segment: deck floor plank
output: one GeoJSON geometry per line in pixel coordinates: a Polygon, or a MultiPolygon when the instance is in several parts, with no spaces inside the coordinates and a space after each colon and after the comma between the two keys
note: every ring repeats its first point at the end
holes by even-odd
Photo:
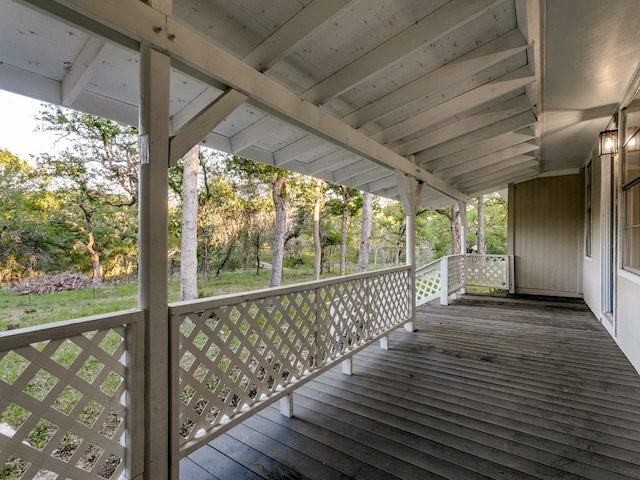
{"type": "Polygon", "coordinates": [[[339,366],[299,388],[294,395],[295,418],[283,417],[276,406],[268,407],[181,461],[181,479],[368,479],[576,479],[611,480],[640,479],[640,377],[582,301],[466,295],[446,307],[428,305],[419,309],[413,333],[398,330],[390,336],[389,351],[371,346],[354,357],[352,376],[343,375],[339,366]]]}

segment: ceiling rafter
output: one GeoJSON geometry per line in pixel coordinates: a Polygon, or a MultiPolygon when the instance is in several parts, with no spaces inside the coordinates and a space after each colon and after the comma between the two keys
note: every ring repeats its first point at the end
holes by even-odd
{"type": "Polygon", "coordinates": [[[530,129],[526,128],[516,132],[508,132],[491,138],[483,142],[453,153],[422,164],[422,166],[432,172],[442,172],[449,168],[463,164],[478,158],[493,154],[503,149],[535,139],[535,135],[530,129]]]}
{"type": "Polygon", "coordinates": [[[232,151],[233,154],[238,154],[255,143],[260,139],[267,136],[280,128],[282,124],[279,120],[268,115],[267,114],[246,128],[234,135],[230,138],[232,151]]]}
{"type": "Polygon", "coordinates": [[[298,44],[310,36],[314,31],[333,19],[346,6],[354,0],[314,0],[303,8],[300,12],[290,19],[262,42],[253,50],[243,58],[244,62],[258,70],[264,72],[290,53],[298,44]]]}
{"type": "Polygon", "coordinates": [[[501,176],[507,173],[517,172],[523,169],[538,165],[538,160],[534,157],[525,154],[515,156],[506,160],[502,160],[492,168],[487,168],[481,172],[475,171],[467,172],[455,178],[455,184],[460,188],[468,188],[474,185],[488,181],[501,176]]]}
{"type": "Polygon", "coordinates": [[[169,164],[172,165],[180,158],[186,154],[192,147],[198,143],[233,111],[245,101],[247,97],[243,94],[232,89],[230,89],[214,100],[205,108],[196,114],[175,133],[170,139],[170,145],[169,164]]]}
{"type": "Polygon", "coordinates": [[[516,144],[488,154],[465,162],[457,165],[444,168],[438,171],[438,175],[442,178],[446,179],[450,179],[467,171],[482,168],[477,166],[482,165],[492,165],[517,155],[533,152],[539,149],[538,145],[534,142],[525,142],[516,144]]]}
{"type": "Polygon", "coordinates": [[[421,113],[417,114],[386,128],[375,134],[371,135],[371,138],[382,143],[389,143],[404,138],[428,128],[448,118],[452,118],[464,112],[517,90],[522,89],[527,85],[535,81],[535,77],[531,75],[529,67],[525,66],[497,80],[477,87],[463,94],[442,103],[421,113]]]}
{"type": "Polygon", "coordinates": [[[464,150],[486,142],[496,137],[503,135],[522,129],[535,123],[536,118],[531,110],[512,116],[454,139],[431,148],[421,151],[416,157],[418,163],[424,166],[437,159],[460,152],[464,150]]]}
{"type": "Polygon", "coordinates": [[[456,80],[469,77],[478,72],[494,65],[523,51],[528,47],[519,30],[515,29],[497,38],[447,64],[407,84],[343,117],[342,121],[354,127],[359,127],[382,117],[393,111],[397,110],[419,98],[431,93],[440,91],[453,83],[452,79],[456,80]]]}
{"type": "Polygon", "coordinates": [[[61,102],[63,106],[71,106],[78,96],[90,81],[95,71],[98,66],[108,54],[111,47],[105,40],[95,37],[90,37],[76,58],[71,67],[61,82],[61,102]]]}
{"type": "Polygon", "coordinates": [[[529,98],[523,94],[477,113],[452,122],[442,127],[437,128],[407,142],[397,145],[392,148],[396,153],[403,155],[416,154],[417,161],[420,163],[419,152],[444,143],[478,130],[485,126],[507,119],[532,108],[529,98]]]}
{"type": "Polygon", "coordinates": [[[325,103],[373,75],[426,43],[435,41],[489,10],[493,6],[503,1],[501,0],[453,0],[381,45],[317,84],[303,93],[302,98],[315,104],[325,103]]]}

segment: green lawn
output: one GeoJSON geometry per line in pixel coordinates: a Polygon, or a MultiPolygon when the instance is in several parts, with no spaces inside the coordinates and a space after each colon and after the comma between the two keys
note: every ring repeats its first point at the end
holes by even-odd
{"type": "MultiPolygon", "coordinates": [[[[78,318],[137,307],[137,282],[117,284],[105,284],[99,288],[43,295],[31,295],[17,296],[9,289],[0,289],[0,332],[9,329],[27,327],[51,322],[78,318]]],[[[224,272],[217,278],[206,281],[199,277],[198,286],[199,298],[264,288],[268,287],[269,271],[263,269],[258,276],[254,271],[232,272],[224,272]]],[[[288,284],[304,282],[312,280],[312,269],[303,267],[298,269],[286,269],[283,283],[288,284]]],[[[179,280],[177,277],[169,282],[169,301],[178,301],[179,289],[179,280]]]]}

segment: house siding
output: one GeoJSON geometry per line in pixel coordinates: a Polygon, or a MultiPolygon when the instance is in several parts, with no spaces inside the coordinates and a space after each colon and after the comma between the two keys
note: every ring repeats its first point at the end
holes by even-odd
{"type": "Polygon", "coordinates": [[[509,221],[510,235],[510,253],[515,257],[515,293],[578,297],[582,297],[583,239],[583,202],[575,200],[583,196],[583,176],[576,174],[551,177],[544,177],[510,186],[510,202],[513,202],[509,221]]]}

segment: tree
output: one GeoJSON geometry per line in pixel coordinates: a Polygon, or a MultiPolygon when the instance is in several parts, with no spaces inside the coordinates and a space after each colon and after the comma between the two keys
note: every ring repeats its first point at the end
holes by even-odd
{"type": "Polygon", "coordinates": [[[371,237],[373,214],[373,194],[364,191],[363,195],[362,216],[362,220],[360,240],[360,245],[358,259],[358,272],[365,272],[368,270],[369,260],[369,249],[371,237]]]}
{"type": "Polygon", "coordinates": [[[486,252],[485,243],[484,216],[484,197],[480,195],[477,199],[477,219],[478,223],[477,234],[477,253],[483,256],[486,252]]]}
{"type": "Polygon", "coordinates": [[[330,212],[332,214],[340,217],[340,260],[339,275],[344,275],[346,272],[346,262],[348,239],[348,234],[349,218],[355,215],[362,205],[362,198],[359,192],[352,188],[336,185],[331,185],[330,190],[336,196],[326,202],[330,212]]]}
{"type": "Polygon", "coordinates": [[[200,149],[197,144],[187,153],[183,159],[184,164],[183,171],[182,194],[182,225],[180,265],[180,300],[189,300],[197,298],[197,272],[198,260],[197,256],[198,206],[198,185],[199,153],[200,149]]]}
{"type": "Polygon", "coordinates": [[[322,180],[316,178],[314,189],[315,193],[313,207],[313,234],[314,256],[313,279],[317,281],[320,277],[322,261],[322,250],[320,230],[320,211],[321,213],[323,195],[322,188],[322,180]]]}
{"type": "MultiPolygon", "coordinates": [[[[46,129],[55,132],[60,137],[72,142],[72,146],[57,156],[45,155],[38,159],[39,164],[55,181],[52,187],[59,199],[76,212],[68,211],[61,212],[62,221],[84,236],[84,247],[90,258],[94,282],[101,283],[103,275],[101,259],[109,229],[100,229],[101,235],[97,235],[96,220],[99,216],[107,225],[110,217],[109,211],[113,212],[119,209],[131,209],[136,206],[138,170],[138,136],[135,128],[105,119],[58,107],[49,107],[40,113],[46,129]]],[[[127,214],[126,219],[135,221],[135,216],[127,214]]]]}
{"type": "MultiPolygon", "coordinates": [[[[278,168],[258,163],[239,157],[234,156],[226,159],[226,171],[236,177],[243,176],[247,179],[250,190],[248,198],[255,207],[259,205],[258,199],[261,185],[269,187],[275,213],[273,225],[272,259],[269,286],[274,287],[280,285],[282,279],[286,222],[286,200],[287,196],[286,187],[288,172],[278,168]]],[[[260,266],[259,252],[264,222],[253,222],[254,227],[261,227],[253,230],[255,234],[256,266],[258,273],[260,266]]],[[[264,216],[261,211],[260,217],[262,221],[264,216]]]]}

